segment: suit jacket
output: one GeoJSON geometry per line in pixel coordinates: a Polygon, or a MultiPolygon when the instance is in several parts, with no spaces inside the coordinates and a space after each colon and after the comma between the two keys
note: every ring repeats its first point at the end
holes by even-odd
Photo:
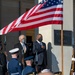
{"type": "Polygon", "coordinates": [[[44,47],[45,45],[45,49],[41,48],[41,46],[36,40],[33,44],[33,53],[35,54],[35,58],[34,61],[36,62],[38,60],[37,64],[40,65],[44,64],[42,65],[46,66],[47,64],[47,58],[46,49],[46,45],[43,41],[42,43],[44,47]],[[37,57],[36,55],[37,53],[37,57]]]}
{"type": "MultiPolygon", "coordinates": [[[[22,43],[18,43],[13,47],[18,48],[19,48],[19,57],[18,58],[20,62],[21,62],[23,54],[22,55],[23,48],[21,44],[22,43]]],[[[26,53],[24,54],[24,58],[29,55],[29,50],[27,44],[25,42],[26,49],[26,53]]]]}
{"type": "Polygon", "coordinates": [[[6,63],[7,65],[6,58],[6,57],[4,53],[0,53],[0,75],[5,75],[5,72],[7,72],[6,63]]]}

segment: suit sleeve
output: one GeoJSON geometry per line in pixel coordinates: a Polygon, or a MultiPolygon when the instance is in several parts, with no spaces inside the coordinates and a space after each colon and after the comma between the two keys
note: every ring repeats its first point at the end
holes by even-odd
{"type": "Polygon", "coordinates": [[[33,53],[35,54],[37,52],[36,47],[35,41],[33,44],[33,53]]]}
{"type": "Polygon", "coordinates": [[[14,48],[18,48],[18,44],[16,44],[15,43],[14,48]]]}
{"type": "Polygon", "coordinates": [[[2,59],[1,57],[2,62],[1,60],[3,68],[5,72],[7,71],[6,64],[7,66],[6,58],[5,54],[2,54],[2,59]]]}
{"type": "Polygon", "coordinates": [[[40,46],[40,50],[36,42],[34,42],[33,45],[33,51],[34,55],[37,51],[37,53],[41,52],[41,48],[40,46]]]}
{"type": "Polygon", "coordinates": [[[42,46],[38,45],[35,41],[33,44],[33,51],[34,55],[37,51],[38,54],[44,51],[41,47],[42,46]]]}

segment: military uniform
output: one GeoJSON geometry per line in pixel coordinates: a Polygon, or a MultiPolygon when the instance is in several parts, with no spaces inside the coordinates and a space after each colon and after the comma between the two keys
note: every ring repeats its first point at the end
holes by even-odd
{"type": "MultiPolygon", "coordinates": [[[[33,69],[33,67],[26,64],[27,66],[23,69],[22,74],[23,75],[35,75],[36,71],[34,67],[33,69]]],[[[30,57],[26,57],[25,60],[25,61],[30,60],[34,57],[32,56],[28,56],[30,57]]]]}
{"type": "Polygon", "coordinates": [[[35,69],[30,66],[26,66],[26,68],[22,71],[22,75],[26,75],[30,74],[35,75],[35,69]]]}
{"type": "Polygon", "coordinates": [[[9,75],[21,75],[22,70],[22,66],[21,65],[16,58],[12,58],[9,62],[8,65],[8,69],[9,75]]]}
{"type": "MultiPolygon", "coordinates": [[[[17,58],[13,58],[9,61],[8,66],[8,71],[9,75],[21,75],[22,69],[22,67],[21,62],[20,64],[17,58]]],[[[13,53],[17,52],[16,48],[15,50],[14,48],[15,51],[10,51],[10,53],[13,53]]]]}

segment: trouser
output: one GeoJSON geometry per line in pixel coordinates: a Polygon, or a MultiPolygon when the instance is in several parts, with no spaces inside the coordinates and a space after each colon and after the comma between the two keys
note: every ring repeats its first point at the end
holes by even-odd
{"type": "Polygon", "coordinates": [[[36,65],[36,69],[37,73],[41,72],[44,68],[45,70],[45,66],[43,65],[36,65]]]}
{"type": "Polygon", "coordinates": [[[4,72],[2,67],[0,67],[0,75],[5,75],[5,72],[4,72]]]}

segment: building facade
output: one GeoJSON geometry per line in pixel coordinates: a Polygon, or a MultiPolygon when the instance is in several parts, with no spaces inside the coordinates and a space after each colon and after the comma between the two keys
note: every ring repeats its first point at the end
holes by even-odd
{"type": "MultiPolygon", "coordinates": [[[[46,26],[40,27],[38,28],[25,31],[16,32],[12,32],[5,35],[3,35],[2,34],[1,39],[4,44],[6,41],[6,50],[7,52],[14,47],[14,43],[15,45],[18,41],[18,38],[19,34],[23,34],[26,35],[28,41],[28,39],[31,39],[33,41],[34,41],[37,34],[40,33],[43,35],[43,40],[46,44],[47,48],[47,54],[48,68],[52,70],[50,71],[56,72],[60,72],[58,71],[62,72],[62,56],[61,56],[62,54],[61,45],[59,44],[60,40],[59,40],[55,42],[55,40],[56,40],[58,39],[54,39],[54,37],[59,38],[58,37],[58,36],[56,37],[56,35],[57,30],[59,35],[60,35],[59,32],[61,29],[61,25],[48,25],[46,26]]],[[[15,19],[19,17],[22,14],[28,10],[36,4],[42,0],[0,0],[0,29],[7,25],[15,19]]],[[[75,25],[74,19],[75,5],[75,1],[73,0],[64,0],[63,11],[63,29],[65,32],[65,33],[70,31],[71,33],[75,34],[75,29],[74,31],[75,26],[74,23],[75,25]]],[[[71,64],[72,53],[73,49],[72,44],[68,45],[64,45],[63,48],[63,70],[64,74],[63,72],[64,75],[68,75],[70,74],[71,64]]],[[[72,41],[72,37],[66,34],[64,34],[70,37],[71,38],[70,41],[71,39],[70,43],[72,41]]],[[[8,54],[9,56],[9,53],[8,54]]]]}

